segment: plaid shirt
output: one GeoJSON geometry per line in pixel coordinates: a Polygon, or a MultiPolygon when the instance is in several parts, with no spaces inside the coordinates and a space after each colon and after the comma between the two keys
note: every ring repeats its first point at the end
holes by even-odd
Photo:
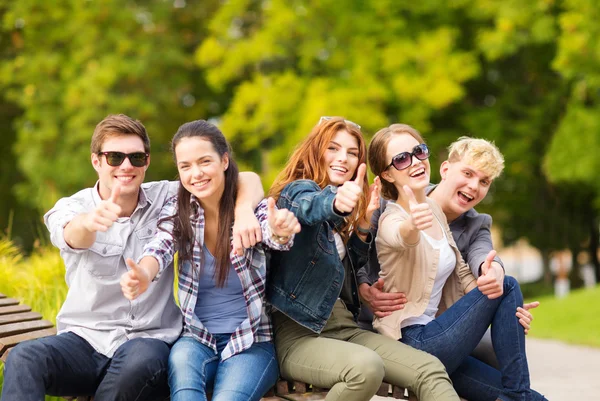
{"type": "MultiPolygon", "coordinates": [[[[271,233],[267,217],[267,202],[265,198],[256,208],[255,213],[262,229],[263,242],[245,250],[245,254],[241,257],[232,251],[230,255],[231,262],[240,279],[246,301],[248,317],[237,327],[227,345],[221,354],[221,359],[224,360],[249,348],[255,342],[264,342],[271,341],[273,336],[270,318],[265,310],[266,257],[263,248],[264,244],[272,249],[285,251],[290,249],[293,244],[293,237],[285,246],[271,241],[271,233]]],[[[202,260],[205,221],[203,209],[195,196],[191,194],[192,214],[190,218],[196,236],[192,254],[192,262],[188,261],[179,264],[179,289],[178,294],[181,308],[184,318],[183,336],[193,337],[201,343],[212,348],[217,354],[216,340],[194,313],[198,294],[199,267],[202,260]]],[[[158,260],[160,268],[157,278],[172,261],[177,248],[175,240],[172,235],[173,227],[172,219],[168,219],[160,224],[156,236],[144,248],[143,256],[151,256],[158,260]]],[[[175,215],[177,208],[177,196],[173,196],[164,206],[159,219],[175,215]]]]}

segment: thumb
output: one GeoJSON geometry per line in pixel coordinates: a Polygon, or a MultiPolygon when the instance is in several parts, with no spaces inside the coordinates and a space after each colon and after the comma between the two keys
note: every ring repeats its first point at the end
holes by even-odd
{"type": "Polygon", "coordinates": [[[357,171],[356,177],[354,181],[354,182],[362,188],[363,186],[364,179],[366,172],[366,165],[365,163],[361,163],[357,171]]]}
{"type": "Polygon", "coordinates": [[[486,258],[484,262],[481,267],[481,269],[482,275],[486,275],[488,272],[492,262],[493,262],[496,255],[496,251],[495,250],[491,250],[486,257],[486,258]]]}
{"type": "Polygon", "coordinates": [[[117,203],[118,198],[120,194],[121,189],[121,185],[117,183],[113,186],[109,200],[113,203],[117,203]]]}
{"type": "Polygon", "coordinates": [[[409,206],[413,206],[418,204],[418,203],[415,196],[413,191],[412,190],[408,185],[404,185],[403,188],[404,191],[408,199],[409,205],[409,206]]]}
{"type": "Polygon", "coordinates": [[[131,270],[133,272],[136,279],[139,279],[142,272],[142,268],[133,260],[131,258],[127,258],[126,261],[126,263],[131,270]]]}
{"type": "Polygon", "coordinates": [[[380,278],[373,284],[372,288],[373,287],[381,291],[383,291],[384,281],[382,278],[380,278]]]}
{"type": "Polygon", "coordinates": [[[268,217],[274,217],[276,212],[275,205],[276,203],[274,199],[275,198],[269,197],[267,203],[267,213],[268,217]]]}

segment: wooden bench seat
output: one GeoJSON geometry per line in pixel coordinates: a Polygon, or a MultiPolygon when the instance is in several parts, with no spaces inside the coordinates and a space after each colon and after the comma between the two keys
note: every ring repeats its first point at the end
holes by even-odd
{"type": "Polygon", "coordinates": [[[23,305],[19,305],[19,301],[15,299],[9,298],[0,293],[0,360],[5,361],[12,348],[21,342],[32,339],[40,338],[56,334],[56,330],[51,322],[46,320],[42,320],[42,315],[36,312],[32,312],[30,307],[23,305]]]}
{"type": "MultiPolygon", "coordinates": [[[[50,321],[44,320],[42,315],[32,311],[29,306],[20,304],[18,300],[0,294],[0,360],[5,361],[12,348],[21,342],[57,334],[56,329],[50,321]]],[[[279,380],[275,387],[268,392],[261,401],[309,401],[324,400],[328,390],[315,387],[309,384],[293,381],[279,380]]],[[[411,401],[416,401],[415,395],[405,396],[405,389],[383,383],[376,395],[398,399],[407,399],[411,401]]],[[[77,397],[75,398],[66,398],[75,401],[92,401],[92,397],[77,397]]]]}

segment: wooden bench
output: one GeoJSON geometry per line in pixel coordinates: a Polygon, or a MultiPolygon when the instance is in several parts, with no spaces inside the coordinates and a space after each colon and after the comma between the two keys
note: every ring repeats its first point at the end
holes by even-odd
{"type": "MultiPolygon", "coordinates": [[[[26,305],[20,305],[18,300],[0,294],[0,360],[5,361],[12,348],[21,342],[57,334],[56,329],[51,322],[43,319],[42,315],[36,312],[32,312],[30,307],[26,305]]],[[[261,401],[309,401],[324,400],[328,390],[315,387],[309,384],[293,381],[279,380],[275,387],[268,392],[261,401]]],[[[376,395],[386,397],[416,401],[414,394],[406,394],[405,389],[383,383],[376,395]]],[[[92,397],[76,397],[69,400],[80,401],[92,401],[92,397]]]]}
{"type": "Polygon", "coordinates": [[[51,322],[46,320],[42,320],[42,315],[36,312],[32,312],[30,307],[25,305],[19,305],[19,301],[15,299],[9,298],[0,293],[0,359],[4,362],[13,347],[19,343],[27,340],[45,337],[56,334],[56,330],[51,322]]]}
{"type": "MultiPolygon", "coordinates": [[[[309,384],[293,381],[279,380],[275,389],[275,394],[283,399],[290,401],[309,401],[324,400],[327,393],[328,389],[317,388],[309,384]]],[[[416,396],[411,392],[407,392],[403,387],[393,386],[384,382],[380,387],[376,395],[383,397],[413,401],[417,401],[416,396]]]]}

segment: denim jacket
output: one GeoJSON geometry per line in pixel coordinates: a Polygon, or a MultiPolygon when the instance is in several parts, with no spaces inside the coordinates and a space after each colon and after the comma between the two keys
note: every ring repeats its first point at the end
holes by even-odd
{"type": "Polygon", "coordinates": [[[359,307],[355,271],[367,262],[371,236],[364,242],[355,234],[351,235],[346,246],[347,255],[343,263],[337,251],[333,229],[344,223],[344,217],[334,211],[333,204],[337,191],[336,187],[330,186],[322,189],[312,180],[297,180],[287,185],[281,193],[277,203],[278,208],[286,208],[294,213],[302,226],[300,234],[296,234],[293,247],[287,252],[271,251],[267,284],[267,299],[274,307],[300,324],[315,332],[320,333],[325,325],[331,313],[335,302],[341,296],[349,309],[357,313],[359,307]]]}

